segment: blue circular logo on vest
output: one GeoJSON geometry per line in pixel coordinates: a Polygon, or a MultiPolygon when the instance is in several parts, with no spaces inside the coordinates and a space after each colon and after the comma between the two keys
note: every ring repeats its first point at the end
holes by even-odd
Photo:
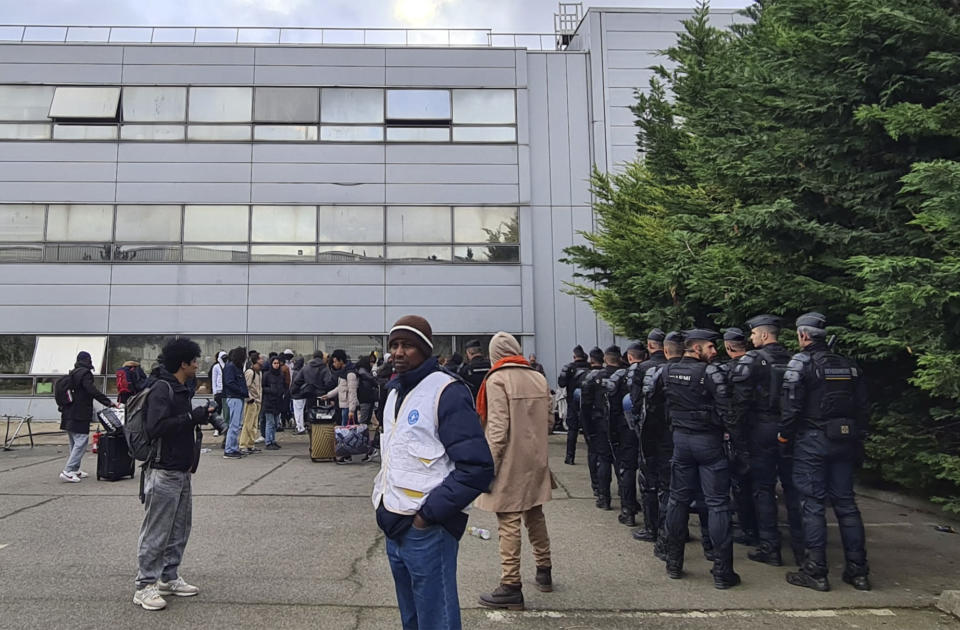
{"type": "Polygon", "coordinates": [[[417,423],[419,419],[419,414],[418,410],[412,410],[408,415],[407,421],[409,425],[413,425],[417,423]]]}

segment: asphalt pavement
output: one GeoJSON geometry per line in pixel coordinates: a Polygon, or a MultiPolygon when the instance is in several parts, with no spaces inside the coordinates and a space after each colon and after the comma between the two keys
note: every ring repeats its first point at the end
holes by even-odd
{"type": "MultiPolygon", "coordinates": [[[[203,455],[194,482],[193,529],[180,574],[202,589],[198,598],[172,598],[166,610],[149,613],[132,604],[138,528],[142,517],[137,480],[95,481],[96,458],[88,453],[82,466],[92,476],[76,485],[57,479],[68,452],[56,435],[31,449],[24,445],[0,454],[0,628],[399,628],[391,575],[369,497],[376,464],[311,463],[305,437],[285,432],[278,435],[282,449],[226,461],[216,449],[203,455]]],[[[615,513],[595,509],[585,465],[563,465],[563,436],[551,437],[551,466],[561,484],[545,508],[552,544],[555,592],[542,594],[533,587],[532,553],[524,546],[525,612],[492,611],[478,606],[477,595],[496,586],[499,574],[495,516],[473,509],[470,523],[493,531],[492,541],[466,536],[461,540],[458,576],[464,628],[588,629],[597,628],[858,628],[960,629],[960,621],[933,608],[940,591],[960,588],[960,536],[935,530],[942,517],[862,497],[859,502],[865,520],[874,591],[860,592],[841,582],[842,560],[835,523],[831,518],[829,558],[833,590],[825,594],[790,586],[783,579],[787,570],[749,562],[746,547],[736,547],[735,567],[744,584],[728,591],[715,590],[698,542],[688,544],[685,580],[669,580],[647,544],[633,541],[615,513]]],[[[582,443],[578,459],[586,462],[582,443]]]]}

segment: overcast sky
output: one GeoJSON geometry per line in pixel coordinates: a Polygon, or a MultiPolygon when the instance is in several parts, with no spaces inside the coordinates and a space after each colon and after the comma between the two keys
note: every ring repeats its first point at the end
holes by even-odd
{"type": "MultiPolygon", "coordinates": [[[[0,24],[15,24],[189,26],[252,26],[456,28],[490,29],[499,32],[553,33],[553,15],[559,4],[554,0],[0,0],[0,24]]],[[[696,0],[600,0],[596,2],[583,2],[585,9],[590,6],[692,7],[696,0]]],[[[749,4],[750,0],[714,0],[711,5],[717,8],[741,8],[749,4]]]]}

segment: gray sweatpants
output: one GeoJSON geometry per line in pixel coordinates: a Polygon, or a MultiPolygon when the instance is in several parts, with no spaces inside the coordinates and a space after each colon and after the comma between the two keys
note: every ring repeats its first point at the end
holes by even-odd
{"type": "Polygon", "coordinates": [[[161,579],[167,583],[178,578],[178,569],[191,531],[192,511],[191,473],[147,468],[145,472],[144,488],[145,502],[145,514],[139,535],[138,558],[139,571],[135,585],[140,589],[161,579]]]}

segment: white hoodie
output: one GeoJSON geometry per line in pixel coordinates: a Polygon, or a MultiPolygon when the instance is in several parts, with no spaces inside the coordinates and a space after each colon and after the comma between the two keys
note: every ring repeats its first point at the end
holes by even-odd
{"type": "Polygon", "coordinates": [[[222,371],[226,361],[227,353],[222,351],[218,355],[217,362],[213,367],[211,375],[212,384],[211,385],[213,394],[215,395],[221,393],[223,389],[223,376],[222,371]]]}

